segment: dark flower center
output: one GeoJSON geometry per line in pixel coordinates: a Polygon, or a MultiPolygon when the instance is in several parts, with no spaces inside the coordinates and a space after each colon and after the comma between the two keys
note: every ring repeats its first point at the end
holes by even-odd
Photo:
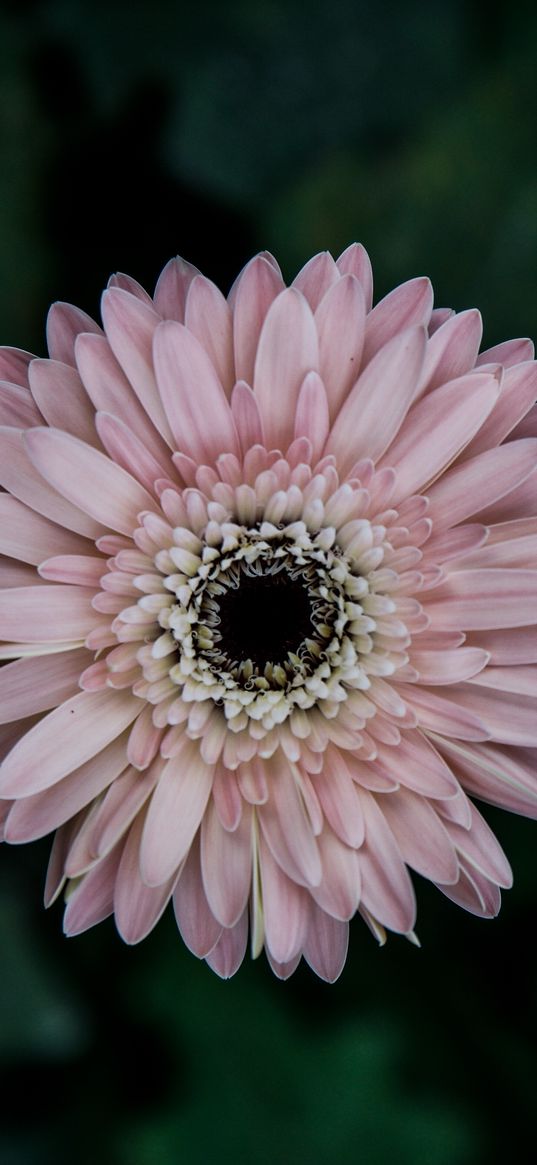
{"type": "Polygon", "coordinates": [[[262,670],[267,662],[280,663],[286,660],[288,651],[296,652],[303,640],[314,633],[311,601],[303,584],[281,570],[274,574],[262,576],[250,576],[242,574],[239,587],[230,587],[218,599],[221,643],[220,650],[231,660],[251,660],[255,668],[262,670]]]}

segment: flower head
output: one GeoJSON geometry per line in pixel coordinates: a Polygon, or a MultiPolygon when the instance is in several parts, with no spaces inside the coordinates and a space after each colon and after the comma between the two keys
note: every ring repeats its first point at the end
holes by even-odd
{"type": "Polygon", "coordinates": [[[430,282],[412,279],[371,308],[371,266],[363,248],[354,244],[337,260],[318,254],[286,289],[275,260],[264,254],[248,263],[226,299],[211,282],[178,258],[164,268],[152,300],[132,278],[115,275],[103,297],[103,329],[72,305],[55,304],[48,319],[49,360],[8,348],[0,352],[0,582],[0,671],[3,822],[6,841],[23,843],[56,830],[47,880],[47,903],[66,886],[65,931],[76,934],[113,913],[122,938],[135,943],[150,931],[171,898],[186,945],[223,977],[235,973],[250,939],[254,956],[264,947],[275,973],[286,978],[303,956],[321,977],[336,979],[345,961],[349,920],[358,911],[381,942],[387,928],[414,938],[415,898],[407,866],[434,881],[447,896],[477,915],[493,916],[511,876],[507,859],[469,795],[536,817],[537,677],[537,370],[529,340],[510,341],[480,354],[480,313],[433,310],[430,282]]]}

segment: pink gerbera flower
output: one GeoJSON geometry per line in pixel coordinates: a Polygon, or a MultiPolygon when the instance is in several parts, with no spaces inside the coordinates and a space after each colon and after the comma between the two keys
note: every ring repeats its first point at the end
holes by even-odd
{"type": "Polygon", "coordinates": [[[49,360],[6,348],[0,355],[0,570],[0,670],[3,822],[6,841],[22,843],[56,830],[45,892],[50,903],[67,883],[66,933],[79,933],[112,913],[123,939],[135,943],[150,931],[171,898],[185,944],[222,976],[232,975],[244,957],[249,929],[253,956],[264,948],[276,975],[287,977],[303,956],[322,978],[336,979],[345,961],[349,920],[358,911],[382,943],[386,927],[414,939],[415,899],[408,866],[432,880],[446,895],[477,915],[494,916],[511,875],[507,859],[469,795],[536,817],[537,671],[537,370],[529,340],[510,341],[480,354],[480,313],[433,310],[431,284],[421,277],[404,284],[371,309],[372,273],[364,248],[354,244],[337,260],[323,253],[310,261],[287,290],[275,260],[264,254],[249,262],[226,300],[211,282],[178,258],[164,268],[153,299],[130,277],[114,275],[102,301],[103,329],[71,305],[56,304],[49,315],[49,360]]]}

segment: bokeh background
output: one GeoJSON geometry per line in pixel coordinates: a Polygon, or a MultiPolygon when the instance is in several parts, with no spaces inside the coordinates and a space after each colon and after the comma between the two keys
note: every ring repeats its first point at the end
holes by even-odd
{"type": "MultiPolygon", "coordinates": [[[[95,314],[101,289],[112,270],[126,270],[151,289],[165,260],[180,252],[226,289],[254,250],[273,249],[289,279],[311,254],[326,247],[337,253],[355,238],[364,241],[373,259],[379,296],[404,279],[424,272],[433,278],[438,304],[483,309],[486,342],[537,332],[537,10],[534,4],[421,0],[200,0],[109,0],[21,0],[0,5],[0,340],[44,353],[44,317],[50,300],[69,299],[95,314]]],[[[468,917],[417,878],[421,951],[396,936],[380,951],[359,920],[353,925],[348,966],[336,986],[322,985],[304,966],[285,984],[275,981],[262,958],[225,984],[183,949],[170,912],[142,947],[123,947],[111,922],[75,940],[62,938],[60,906],[45,915],[40,902],[49,842],[0,853],[0,1161],[5,1165],[210,1165],[213,1161],[260,1165],[355,1165],[483,1165],[534,1160],[537,1003],[535,824],[484,810],[512,859],[516,883],[495,923],[468,917]]]]}

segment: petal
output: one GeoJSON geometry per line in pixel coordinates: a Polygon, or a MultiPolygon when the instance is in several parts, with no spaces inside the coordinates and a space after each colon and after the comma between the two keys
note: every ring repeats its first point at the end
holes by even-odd
{"type": "Polygon", "coordinates": [[[29,455],[34,465],[48,482],[71,502],[103,525],[128,535],[139,525],[138,515],[142,511],[156,509],[153,497],[133,477],[103,454],[75,438],[57,429],[36,428],[26,434],[25,440],[29,455]]]}
{"type": "Polygon", "coordinates": [[[91,661],[92,654],[82,648],[74,651],[42,656],[31,659],[21,659],[3,666],[0,670],[0,724],[46,711],[79,692],[78,680],[81,673],[91,661]]]}
{"type": "Polygon", "coordinates": [[[255,445],[263,445],[265,441],[263,426],[256,398],[251,388],[243,381],[238,381],[233,390],[231,398],[231,409],[243,455],[255,445]]]}
{"type": "Polygon", "coordinates": [[[229,395],[234,382],[233,330],[232,313],[228,303],[215,284],[201,275],[196,275],[190,284],[187,295],[185,314],[185,325],[200,343],[210,358],[220,382],[229,395]]]}
{"type": "Polygon", "coordinates": [[[322,871],[317,844],[304,806],[301,800],[291,767],[287,761],[277,754],[265,762],[269,789],[269,798],[267,802],[259,806],[257,811],[264,836],[277,862],[293,881],[307,885],[318,885],[321,879],[322,871]]]}
{"type": "Polygon", "coordinates": [[[113,353],[127,377],[144,409],[158,431],[170,446],[174,447],[173,438],[158,391],[153,368],[152,348],[154,332],[162,318],[151,308],[140,300],[119,288],[113,288],[104,293],[102,301],[102,313],[106,334],[113,353]]]}
{"type": "Polygon", "coordinates": [[[214,769],[201,760],[198,743],[186,738],[181,752],[169,760],[165,765],[149,806],[141,844],[141,865],[142,877],[146,884],[156,886],[168,880],[186,856],[204,813],[211,790],[214,769]]]}
{"type": "MultiPolygon", "coordinates": [[[[92,445],[99,445],[94,422],[95,411],[75,368],[57,361],[36,359],[29,366],[30,385],[33,397],[42,415],[50,426],[55,426],[92,445]]],[[[34,421],[39,425],[42,421],[34,421]]]]}
{"type": "Polygon", "coordinates": [[[454,466],[429,488],[428,493],[430,504],[428,515],[438,527],[456,525],[485,507],[489,507],[523,483],[535,469],[537,447],[533,439],[526,439],[480,453],[470,460],[454,466]]]}
{"type": "Polygon", "coordinates": [[[389,826],[404,861],[421,875],[437,882],[454,883],[458,880],[459,870],[458,863],[451,837],[451,830],[448,831],[433,808],[424,797],[407,790],[386,795],[382,800],[382,812],[389,826]]]}
{"type": "Polygon", "coordinates": [[[39,792],[53,784],[92,758],[125,730],[141,709],[140,701],[129,692],[113,692],[107,689],[99,692],[83,692],[66,701],[29,730],[15,746],[3,763],[0,781],[0,795],[20,797],[39,792]],[[36,766],[36,756],[40,762],[36,766]]]}
{"type": "Polygon", "coordinates": [[[173,895],[173,903],[177,924],[184,942],[190,951],[200,958],[205,958],[214,947],[222,933],[222,927],[214,917],[208,905],[203,886],[200,865],[199,839],[196,835],[182,870],[173,895]]]}
{"type": "Polygon", "coordinates": [[[331,287],[340,281],[340,275],[332,256],[326,251],[313,256],[299,272],[293,281],[292,286],[304,295],[313,311],[315,311],[323,297],[331,287]]]}
{"type": "Polygon", "coordinates": [[[34,358],[33,354],[18,348],[6,346],[0,346],[0,378],[9,381],[22,387],[28,388],[28,365],[34,358]]]}
{"type": "Polygon", "coordinates": [[[529,361],[506,370],[502,380],[501,391],[498,401],[485,422],[464,452],[464,458],[472,457],[481,452],[499,445],[526,415],[537,398],[537,362],[529,361]]]}
{"type": "Polygon", "coordinates": [[[223,452],[240,453],[240,447],[229,403],[209,357],[198,341],[183,325],[166,320],[157,329],[154,340],[154,360],[159,389],[173,435],[175,447],[202,463],[212,463],[223,452]],[[209,416],[212,423],[206,424],[209,416]]]}
{"type": "Polygon", "coordinates": [[[0,431],[0,484],[18,499],[25,503],[38,513],[77,533],[95,540],[105,533],[105,528],[69,502],[46,482],[30,460],[23,441],[24,435],[21,430],[3,427],[0,431]]]}
{"type": "Polygon", "coordinates": [[[317,333],[311,309],[300,292],[290,288],[278,295],[269,309],[261,330],[255,363],[254,380],[254,389],[263,420],[268,446],[286,449],[293,437],[294,422],[297,400],[304,377],[310,371],[318,370],[319,359],[317,333]]]}
{"type": "Polygon", "coordinates": [[[54,555],[84,553],[89,549],[89,544],[70,531],[64,529],[36,513],[14,497],[0,493],[0,552],[13,558],[37,565],[54,555]]]}
{"type": "Polygon", "coordinates": [[[192,280],[200,273],[196,267],[178,256],[167,263],[160,275],[155,289],[154,300],[155,309],[163,319],[171,319],[183,323],[187,293],[192,280]]]}
{"type": "Polygon", "coordinates": [[[104,412],[97,412],[96,417],[96,427],[103,445],[111,460],[120,466],[150,492],[155,492],[155,482],[161,479],[167,479],[173,467],[164,463],[164,459],[158,462],[146,445],[121,419],[104,412]]]}
{"type": "Polygon", "coordinates": [[[449,684],[468,679],[476,674],[484,668],[488,661],[489,657],[486,651],[470,647],[462,647],[451,650],[430,650],[420,651],[418,638],[418,649],[409,651],[409,664],[419,672],[418,682],[428,684],[449,684]]]}
{"type": "Polygon", "coordinates": [[[257,256],[244,268],[229,296],[233,304],[234,349],[236,377],[253,385],[255,360],[261,329],[270,306],[284,288],[284,284],[281,275],[264,256],[257,256]]]}
{"type": "Polygon", "coordinates": [[[234,975],[243,961],[246,950],[248,934],[248,918],[246,910],[241,919],[232,929],[223,931],[218,941],[206,958],[208,964],[222,979],[228,979],[234,975]]]}
{"type": "Polygon", "coordinates": [[[30,643],[43,643],[84,639],[95,624],[97,617],[91,602],[95,593],[93,588],[60,585],[8,588],[0,592],[0,638],[12,642],[19,640],[30,643]]]}
{"type": "Polygon", "coordinates": [[[366,824],[366,839],[358,854],[358,858],[362,880],[362,902],[378,921],[399,933],[407,933],[413,929],[415,918],[415,896],[410,878],[390,829],[374,795],[360,788],[360,793],[366,824]]]}
{"type": "Polygon", "coordinates": [[[251,811],[243,812],[239,825],[232,833],[224,829],[219,820],[214,803],[210,802],[201,824],[201,864],[203,883],[209,906],[216,919],[225,927],[233,927],[242,915],[247,903],[252,879],[252,828],[251,811]]]}
{"type": "Polygon", "coordinates": [[[359,864],[355,850],[342,843],[326,824],[318,839],[323,869],[323,877],[319,886],[309,891],[319,906],[333,917],[343,921],[349,920],[354,916],[359,904],[361,889],[361,882],[359,864]]]}
{"type": "Polygon", "coordinates": [[[300,951],[305,940],[309,921],[308,899],[305,890],[289,879],[274,859],[262,836],[259,845],[259,856],[266,944],[276,962],[285,963],[291,961],[300,951]]]}
{"type": "Polygon", "coordinates": [[[70,937],[81,933],[108,917],[113,911],[113,906],[115,882],[121,857],[121,844],[85,875],[69,899],[64,917],[64,933],[70,937]]]}
{"type": "Polygon", "coordinates": [[[329,746],[324,754],[322,771],[316,776],[312,777],[314,788],[328,822],[337,836],[349,846],[358,847],[362,844],[364,837],[364,823],[363,814],[355,783],[353,781],[343,755],[334,746],[329,746]]]}
{"type": "Polygon", "coordinates": [[[353,243],[337,258],[336,265],[341,275],[350,274],[357,278],[361,285],[364,293],[365,303],[367,312],[371,311],[373,291],[373,277],[370,259],[363,245],[358,243],[353,243]]]}
{"type": "Polygon", "coordinates": [[[74,348],[76,337],[81,333],[96,333],[101,334],[102,330],[89,315],[77,307],[68,303],[58,301],[52,305],[49,311],[47,321],[47,344],[50,356],[53,360],[68,364],[74,365],[74,348]]]}
{"type": "Polygon", "coordinates": [[[502,743],[531,747],[537,746],[537,702],[534,697],[501,690],[492,690],[475,684],[463,683],[454,688],[449,689],[451,700],[481,719],[488,729],[491,736],[502,743]]]}
{"type": "Polygon", "coordinates": [[[481,570],[457,570],[431,592],[431,602],[423,595],[423,608],[436,629],[478,630],[521,626],[537,623],[537,571],[509,569],[481,570]]]}
{"type": "Polygon", "coordinates": [[[420,726],[428,732],[434,732],[461,740],[482,741],[490,738],[490,733],[485,724],[475,713],[451,699],[453,688],[445,688],[446,696],[437,690],[431,691],[418,685],[404,685],[399,685],[408,705],[416,712],[420,726]]]}
{"type": "Polygon", "coordinates": [[[163,913],[172,895],[176,880],[176,875],[159,887],[147,887],[142,881],[140,874],[140,845],[145,816],[141,812],[131,827],[124,847],[116,877],[114,891],[114,908],[116,925],[123,940],[130,944],[139,942],[149,934],[163,913]]]}
{"type": "Polygon", "coordinates": [[[457,314],[448,319],[434,334],[428,342],[419,387],[420,396],[449,381],[456,379],[474,368],[480,345],[483,330],[481,315],[475,308],[457,314]]]}
{"type": "Polygon", "coordinates": [[[432,311],[433,293],[429,279],[425,277],[417,277],[397,287],[379,302],[368,315],[366,325],[366,332],[363,356],[363,365],[367,364],[377,352],[395,336],[411,328],[427,326],[432,311]]]}
{"type": "Polygon", "coordinates": [[[316,372],[309,372],[305,378],[299,392],[296,409],[294,433],[295,438],[304,437],[308,438],[312,447],[312,460],[314,464],[321,456],[329,431],[329,416],[327,396],[322,380],[316,372]]]}
{"type": "Polygon", "coordinates": [[[359,378],[347,397],[337,417],[326,445],[325,452],[336,456],[340,476],[348,472],[358,459],[364,456],[376,461],[388,447],[400,428],[414,397],[422,365],[426,340],[424,328],[417,328],[398,334],[380,350],[359,378]]]}
{"type": "Polygon", "coordinates": [[[310,966],[319,977],[327,982],[334,983],[343,970],[347,954],[349,927],[347,922],[342,922],[332,917],[313,902],[310,907],[310,916],[307,934],[303,950],[304,957],[310,966]]]}
{"type": "Polygon", "coordinates": [[[43,423],[43,418],[28,389],[6,381],[0,381],[0,425],[24,428],[43,423]]]}
{"type": "Polygon", "coordinates": [[[366,316],[366,306],[362,286],[353,275],[345,275],[335,283],[321,301],[315,313],[315,321],[319,335],[319,361],[320,373],[326,388],[331,420],[334,420],[358,376],[364,343],[366,316]]]}
{"type": "Polygon", "coordinates": [[[419,731],[412,730],[402,734],[399,744],[393,748],[377,741],[377,756],[371,767],[387,777],[391,778],[417,793],[430,798],[449,798],[455,795],[458,789],[457,781],[446,763],[429,742],[419,731]]]}
{"type": "Polygon", "coordinates": [[[452,381],[427,395],[411,409],[394,442],[384,455],[383,462],[396,470],[397,481],[392,500],[392,505],[420,490],[446,467],[468,442],[484,421],[494,405],[499,393],[499,385],[495,376],[477,372],[452,381]]]}

